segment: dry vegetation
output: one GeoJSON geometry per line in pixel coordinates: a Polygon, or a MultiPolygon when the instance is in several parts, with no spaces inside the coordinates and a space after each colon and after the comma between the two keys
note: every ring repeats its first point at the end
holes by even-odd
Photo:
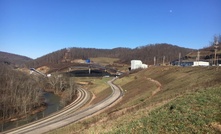
{"type": "MultiPolygon", "coordinates": [[[[63,128],[52,132],[53,133],[144,133],[215,133],[220,130],[221,122],[220,112],[221,100],[220,94],[221,89],[220,85],[221,79],[221,69],[214,67],[189,67],[185,68],[177,67],[151,67],[151,68],[130,74],[118,79],[115,83],[124,89],[124,96],[117,105],[99,115],[72,125],[63,128]]],[[[110,78],[82,78],[78,80],[74,78],[59,77],[59,75],[55,75],[46,81],[38,78],[25,75],[17,71],[8,70],[4,67],[0,67],[1,78],[0,101],[0,119],[11,119],[13,115],[26,114],[42,104],[41,95],[38,89],[46,88],[63,97],[62,101],[65,105],[72,100],[76,90],[75,80],[86,88],[91,91],[94,96],[90,104],[94,104],[102,100],[111,94],[111,90],[105,82],[110,78]]],[[[161,64],[164,55],[167,63],[177,59],[179,52],[186,56],[182,58],[184,60],[195,59],[197,55],[196,51],[164,43],[162,44],[151,44],[133,49],[127,48],[104,49],[82,48],[76,48],[62,49],[33,60],[26,57],[21,57],[25,62],[19,62],[22,66],[33,67],[38,67],[47,66],[51,68],[45,72],[50,73],[57,71],[67,71],[69,67],[73,66],[77,63],[72,63],[75,59],[80,59],[84,60],[89,58],[93,61],[110,69],[120,70],[125,72],[127,68],[124,63],[128,64],[133,59],[138,59],[148,64],[153,64],[153,58],[157,57],[157,64],[161,64]]],[[[207,48],[201,50],[201,60],[212,60],[214,55],[214,46],[212,45],[207,48]]],[[[10,65],[13,61],[15,65],[17,60],[14,56],[21,60],[16,55],[12,56],[11,60],[7,59],[8,53],[0,53],[4,55],[0,62],[10,65]]],[[[221,56],[221,50],[218,50],[217,55],[221,56]]],[[[221,37],[219,35],[219,47],[221,37]]]]}
{"type": "Polygon", "coordinates": [[[122,87],[125,92],[124,96],[120,103],[116,105],[102,114],[95,116],[91,118],[51,132],[52,133],[185,133],[219,133],[219,127],[221,123],[221,113],[220,109],[221,103],[221,89],[220,85],[221,79],[221,68],[213,67],[153,67],[117,80],[116,83],[122,87]]]}
{"type": "Polygon", "coordinates": [[[181,55],[185,55],[194,50],[190,49],[184,48],[169,44],[163,43],[161,44],[151,44],[144,46],[138,47],[134,49],[126,48],[103,49],[85,48],[74,48],[62,49],[43,56],[27,63],[25,64],[29,67],[32,68],[36,68],[40,66],[47,66],[59,64],[69,63],[70,65],[71,61],[73,61],[77,59],[82,59],[84,60],[93,58],[104,57],[119,59],[118,63],[124,63],[129,64],[132,59],[138,59],[143,61],[143,63],[152,64],[153,64],[153,58],[157,56],[157,64],[161,64],[162,63],[162,59],[165,55],[166,59],[165,62],[169,62],[174,60],[178,58],[178,54],[181,53],[183,54],[181,55]]]}
{"type": "Polygon", "coordinates": [[[77,85],[72,78],[67,77],[66,75],[62,75],[57,73],[53,73],[52,76],[46,79],[46,83],[45,90],[50,92],[54,92],[52,93],[59,95],[61,98],[61,103],[64,107],[65,106],[71,102],[71,100],[72,102],[77,93],[77,89],[78,87],[77,85]]]}
{"type": "Polygon", "coordinates": [[[43,102],[42,93],[41,89],[43,88],[43,82],[44,80],[40,77],[35,76],[31,76],[27,74],[17,70],[12,69],[9,65],[0,64],[0,86],[1,84],[0,91],[0,121],[10,120],[11,119],[15,118],[15,119],[22,116],[26,116],[32,112],[30,111],[32,111],[41,106],[42,106],[43,102]]]}
{"type": "Polygon", "coordinates": [[[111,79],[112,78],[98,77],[76,77],[75,76],[74,81],[76,81],[76,83],[80,83],[82,84],[81,86],[85,89],[89,90],[93,95],[92,102],[91,100],[90,104],[94,104],[100,101],[109,96],[112,92],[112,91],[107,84],[107,81],[111,79]]]}
{"type": "Polygon", "coordinates": [[[0,63],[4,63],[12,66],[19,67],[25,66],[25,62],[26,63],[33,60],[34,59],[28,58],[28,57],[15,54],[13,54],[5,52],[0,51],[0,63]]]}
{"type": "Polygon", "coordinates": [[[20,118],[26,118],[30,115],[45,109],[43,108],[47,105],[45,102],[45,98],[43,98],[43,91],[52,92],[61,96],[61,104],[66,105],[71,102],[74,98],[76,94],[77,85],[75,83],[72,79],[55,73],[49,78],[43,76],[35,75],[31,75],[25,71],[25,72],[20,69],[15,69],[8,65],[0,63],[0,86],[1,84],[0,91],[0,124],[4,125],[5,122],[18,120],[20,118]]]}
{"type": "Polygon", "coordinates": [[[93,63],[98,63],[104,66],[112,64],[120,59],[116,58],[112,58],[102,57],[98,57],[96,58],[91,58],[91,61],[95,62],[93,63]]]}

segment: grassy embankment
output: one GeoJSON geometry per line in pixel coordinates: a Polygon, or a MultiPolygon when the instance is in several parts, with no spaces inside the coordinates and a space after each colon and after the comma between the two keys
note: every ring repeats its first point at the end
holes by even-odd
{"type": "Polygon", "coordinates": [[[120,60],[117,58],[111,58],[103,57],[99,57],[97,58],[91,58],[90,60],[94,62],[94,63],[98,63],[102,65],[103,66],[109,65],[115,63],[113,62],[120,60]]]}
{"type": "Polygon", "coordinates": [[[92,102],[91,100],[90,104],[94,104],[102,100],[111,94],[112,92],[111,88],[109,88],[108,84],[107,86],[107,81],[108,81],[112,78],[96,77],[75,77],[74,80],[75,81],[79,84],[81,84],[83,88],[89,90],[92,94],[92,102]]]}
{"type": "Polygon", "coordinates": [[[217,133],[219,132],[218,128],[221,123],[221,88],[220,84],[221,80],[221,68],[217,70],[215,67],[189,67],[185,68],[179,67],[153,67],[117,80],[115,83],[120,85],[125,90],[125,94],[121,102],[116,105],[112,108],[97,116],[91,118],[65,127],[54,131],[51,133],[217,133]],[[147,78],[152,78],[152,80],[147,78]]]}
{"type": "Polygon", "coordinates": [[[91,61],[95,62],[93,63],[98,63],[103,66],[113,67],[114,69],[119,70],[123,72],[127,71],[128,70],[128,66],[129,65],[118,63],[115,62],[119,60],[118,58],[111,58],[103,57],[99,57],[97,58],[91,58],[91,61]]]}

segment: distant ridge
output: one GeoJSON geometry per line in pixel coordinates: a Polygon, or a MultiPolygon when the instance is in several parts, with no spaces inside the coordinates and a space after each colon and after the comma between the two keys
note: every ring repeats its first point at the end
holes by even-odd
{"type": "Polygon", "coordinates": [[[141,46],[133,49],[129,48],[122,48],[122,47],[111,49],[107,49],[85,48],[78,48],[74,47],[70,48],[66,48],[50,53],[27,63],[27,67],[32,67],[49,66],[51,65],[69,63],[74,60],[77,59],[82,59],[84,60],[89,58],[104,57],[114,58],[118,58],[120,60],[117,62],[123,63],[130,64],[130,60],[134,59],[141,60],[142,60],[143,63],[148,64],[153,64],[154,58],[155,56],[157,60],[157,64],[161,64],[164,56],[165,58],[165,62],[169,63],[169,62],[179,58],[178,57],[179,53],[181,53],[183,57],[184,56],[189,53],[195,50],[165,43],[161,43],[159,44],[150,44],[145,46],[141,46]]]}
{"type": "Polygon", "coordinates": [[[22,66],[27,62],[34,60],[28,57],[19,55],[6,52],[4,52],[0,51],[0,63],[3,63],[15,66],[22,66]]]}

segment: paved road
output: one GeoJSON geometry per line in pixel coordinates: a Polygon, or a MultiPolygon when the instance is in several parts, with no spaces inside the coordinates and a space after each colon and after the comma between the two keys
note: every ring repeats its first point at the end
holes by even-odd
{"type": "Polygon", "coordinates": [[[115,85],[112,82],[117,78],[115,78],[110,81],[108,81],[108,83],[113,91],[111,95],[102,101],[94,105],[77,112],[75,111],[71,111],[72,107],[68,108],[67,108],[62,112],[59,114],[55,116],[50,117],[52,118],[45,119],[36,123],[33,123],[24,127],[8,132],[6,133],[13,134],[24,134],[22,133],[31,134],[36,134],[44,133],[57,128],[67,125],[71,123],[76,122],[99,111],[110,105],[121,97],[122,94],[120,89],[115,85]]]}
{"type": "Polygon", "coordinates": [[[89,93],[85,90],[81,88],[79,88],[78,91],[78,98],[73,102],[67,106],[65,107],[61,110],[51,115],[36,121],[19,127],[17,128],[12,129],[4,132],[2,133],[26,133],[28,129],[30,131],[36,127],[44,126],[48,124],[49,123],[56,122],[56,121],[61,119],[68,115],[73,113],[74,112],[75,112],[80,108],[86,103],[87,103],[90,98],[90,97],[89,93]]]}

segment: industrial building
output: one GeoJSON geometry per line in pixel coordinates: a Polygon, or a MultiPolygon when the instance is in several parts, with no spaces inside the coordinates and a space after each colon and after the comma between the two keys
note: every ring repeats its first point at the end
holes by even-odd
{"type": "Polygon", "coordinates": [[[192,66],[210,66],[209,62],[201,61],[194,61],[192,66]]]}
{"type": "Polygon", "coordinates": [[[143,64],[141,60],[131,60],[131,70],[142,68],[143,68],[143,69],[148,67],[148,65],[144,64],[143,64]]]}
{"type": "Polygon", "coordinates": [[[178,62],[180,61],[176,61],[172,62],[172,65],[176,65],[185,67],[186,66],[210,66],[210,63],[205,61],[186,61],[178,62]]]}

